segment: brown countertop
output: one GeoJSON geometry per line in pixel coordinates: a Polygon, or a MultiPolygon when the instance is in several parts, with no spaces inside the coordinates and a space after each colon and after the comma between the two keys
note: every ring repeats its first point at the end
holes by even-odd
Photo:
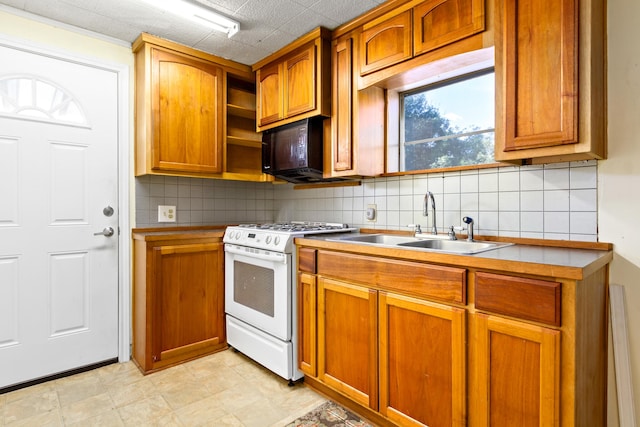
{"type": "Polygon", "coordinates": [[[614,256],[609,244],[586,244],[579,242],[569,242],[549,241],[549,246],[545,246],[539,239],[535,244],[517,243],[513,245],[471,255],[465,255],[410,249],[331,241],[327,239],[335,239],[337,235],[316,235],[294,239],[297,245],[359,254],[385,257],[413,261],[419,261],[451,266],[478,269],[570,279],[581,280],[610,262],[614,256]]]}
{"type": "Polygon", "coordinates": [[[162,228],[137,228],[132,229],[132,238],[135,240],[154,241],[179,240],[186,238],[222,238],[224,234],[226,226],[204,226],[200,227],[168,227],[164,229],[162,228]]]}

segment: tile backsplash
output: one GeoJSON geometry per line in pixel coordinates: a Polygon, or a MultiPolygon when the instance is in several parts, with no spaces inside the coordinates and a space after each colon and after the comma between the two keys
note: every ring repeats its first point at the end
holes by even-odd
{"type": "Polygon", "coordinates": [[[182,226],[201,225],[218,225],[223,224],[272,221],[274,217],[274,189],[272,184],[203,179],[148,175],[135,178],[136,227],[182,226]],[[158,223],[158,205],[169,205],[177,207],[175,223],[158,223]]]}
{"type": "Polygon", "coordinates": [[[439,232],[446,232],[449,226],[462,226],[462,216],[474,217],[476,234],[553,239],[597,241],[597,161],[587,161],[538,166],[516,166],[465,171],[366,179],[356,186],[295,190],[292,184],[247,183],[213,180],[152,176],[136,178],[136,224],[140,227],[176,224],[157,222],[157,205],[177,205],[177,225],[192,225],[297,220],[340,222],[362,228],[407,229],[408,224],[420,224],[425,231],[431,228],[431,207],[428,217],[423,216],[424,197],[426,190],[434,193],[436,204],[436,224],[439,232]],[[365,210],[371,203],[376,205],[377,217],[375,222],[366,221],[365,210]]]}

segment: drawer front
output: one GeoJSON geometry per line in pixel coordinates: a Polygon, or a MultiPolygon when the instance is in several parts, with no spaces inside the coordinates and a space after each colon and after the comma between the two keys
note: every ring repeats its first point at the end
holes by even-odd
{"type": "Polygon", "coordinates": [[[519,318],[525,320],[529,320],[557,326],[561,326],[561,283],[547,281],[479,272],[476,276],[475,291],[475,305],[478,309],[519,318]]]}
{"type": "Polygon", "coordinates": [[[298,252],[298,270],[308,273],[312,274],[316,274],[316,258],[317,250],[309,248],[300,248],[298,252]]]}
{"type": "Polygon", "coordinates": [[[396,260],[384,259],[344,253],[324,251],[318,251],[317,263],[318,267],[318,274],[325,276],[387,290],[397,291],[419,297],[424,297],[462,304],[466,303],[466,269],[440,266],[396,260]]]}

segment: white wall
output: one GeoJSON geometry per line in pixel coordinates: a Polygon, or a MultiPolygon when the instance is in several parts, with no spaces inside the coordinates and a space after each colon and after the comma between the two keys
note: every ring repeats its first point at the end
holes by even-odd
{"type": "Polygon", "coordinates": [[[84,35],[64,28],[72,28],[50,21],[44,21],[39,22],[9,13],[4,10],[18,11],[0,5],[0,36],[8,36],[35,43],[40,46],[50,47],[56,49],[62,49],[67,52],[81,55],[110,63],[130,66],[133,71],[133,57],[130,46],[124,42],[120,42],[100,36],[84,35]]]}
{"type": "Polygon", "coordinates": [[[640,417],[640,213],[640,42],[640,2],[636,0],[609,0],[608,5],[608,131],[609,155],[607,160],[599,162],[598,205],[600,240],[614,243],[614,259],[611,265],[610,274],[610,283],[623,285],[625,289],[628,321],[636,417],[640,417]]]}

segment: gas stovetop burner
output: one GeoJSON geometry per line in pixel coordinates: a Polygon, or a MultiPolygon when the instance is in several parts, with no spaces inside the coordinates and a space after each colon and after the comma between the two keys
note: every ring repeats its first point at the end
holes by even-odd
{"type": "Polygon", "coordinates": [[[260,224],[255,223],[235,225],[227,227],[223,240],[224,243],[244,246],[253,248],[290,253],[293,251],[293,238],[316,234],[350,232],[356,230],[356,228],[350,227],[346,224],[319,222],[291,221],[289,222],[280,222],[260,224]]]}
{"type": "Polygon", "coordinates": [[[294,238],[308,235],[328,233],[335,233],[350,232],[356,230],[356,228],[350,227],[346,224],[319,222],[292,221],[288,222],[280,222],[260,224],[254,223],[236,225],[227,227],[223,240],[224,243],[279,252],[289,253],[293,252],[293,242],[294,238]]]}
{"type": "Polygon", "coordinates": [[[348,230],[349,226],[346,224],[332,223],[314,222],[292,221],[292,222],[256,224],[240,224],[238,227],[261,230],[267,230],[296,233],[300,232],[321,231],[333,231],[348,230]]]}

